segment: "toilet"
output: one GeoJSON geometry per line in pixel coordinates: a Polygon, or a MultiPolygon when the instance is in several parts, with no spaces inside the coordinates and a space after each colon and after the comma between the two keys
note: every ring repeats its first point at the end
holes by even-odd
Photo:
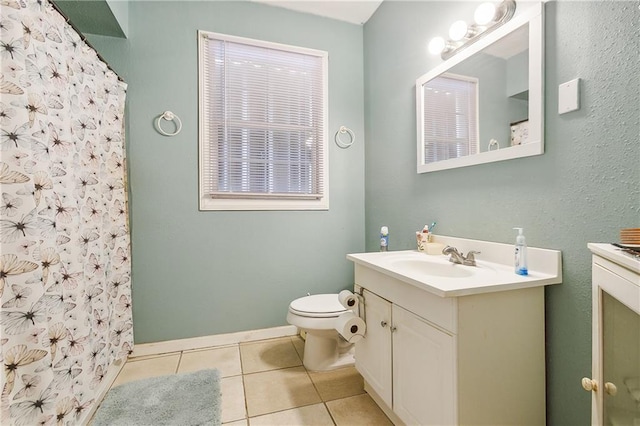
{"type": "Polygon", "coordinates": [[[353,347],[355,342],[364,337],[365,325],[358,315],[357,310],[357,302],[353,308],[348,309],[340,302],[338,294],[319,294],[298,298],[290,303],[287,316],[287,322],[306,332],[306,341],[304,350],[303,363],[308,370],[315,371],[326,371],[354,364],[353,347]]]}

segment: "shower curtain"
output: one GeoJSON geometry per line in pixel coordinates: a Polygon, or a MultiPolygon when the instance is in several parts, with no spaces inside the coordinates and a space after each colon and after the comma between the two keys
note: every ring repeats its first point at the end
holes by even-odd
{"type": "Polygon", "coordinates": [[[3,370],[1,377],[2,425],[77,424],[93,408],[104,376],[115,360],[124,358],[131,352],[133,342],[130,282],[130,242],[127,217],[123,120],[126,84],[121,81],[46,0],[2,0],[0,7],[1,54],[0,99],[1,147],[0,154],[1,223],[0,290],[0,353],[3,370]]]}

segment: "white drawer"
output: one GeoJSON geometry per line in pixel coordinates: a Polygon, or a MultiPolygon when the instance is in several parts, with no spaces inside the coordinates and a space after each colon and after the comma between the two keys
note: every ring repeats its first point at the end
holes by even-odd
{"type": "Polygon", "coordinates": [[[431,293],[363,266],[355,264],[355,284],[368,290],[410,311],[436,326],[451,334],[457,334],[457,298],[444,298],[431,293]]]}

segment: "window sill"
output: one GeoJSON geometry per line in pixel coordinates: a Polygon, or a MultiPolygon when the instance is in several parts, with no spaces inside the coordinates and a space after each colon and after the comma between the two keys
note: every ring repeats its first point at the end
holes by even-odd
{"type": "Polygon", "coordinates": [[[329,203],[328,198],[326,195],[323,199],[317,200],[268,200],[246,199],[222,199],[200,198],[199,211],[259,211],[298,210],[329,210],[329,203]]]}

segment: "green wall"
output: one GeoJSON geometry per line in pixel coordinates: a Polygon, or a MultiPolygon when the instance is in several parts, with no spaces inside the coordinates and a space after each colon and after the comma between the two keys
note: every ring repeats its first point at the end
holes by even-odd
{"type": "Polygon", "coordinates": [[[486,53],[479,52],[472,58],[459,64],[452,68],[451,73],[478,78],[478,119],[479,129],[478,152],[488,151],[488,146],[491,139],[497,140],[502,148],[510,146],[510,106],[507,95],[507,73],[508,69],[506,60],[486,53]]]}
{"type": "Polygon", "coordinates": [[[128,4],[129,0],[106,0],[107,3],[112,12],[114,18],[118,23],[120,27],[125,38],[128,36],[128,20],[129,6],[128,4]]]}
{"type": "Polygon", "coordinates": [[[75,26],[80,31],[86,34],[96,34],[113,37],[119,37],[123,38],[127,36],[127,22],[128,0],[120,0],[107,2],[106,0],[52,0],[75,26]]]}
{"type": "Polygon", "coordinates": [[[415,79],[440,62],[425,51],[430,37],[446,33],[449,24],[463,16],[472,16],[474,5],[458,2],[417,2],[385,1],[364,27],[365,68],[365,108],[367,143],[365,157],[366,189],[366,249],[377,250],[379,225],[389,225],[391,250],[413,248],[414,232],[427,223],[437,220],[436,233],[506,243],[515,241],[514,226],[523,226],[530,246],[562,250],[564,283],[546,288],[547,348],[547,412],[549,425],[590,425],[590,394],[581,389],[580,379],[591,373],[591,257],[586,243],[617,241],[620,227],[640,227],[640,80],[640,40],[637,3],[564,1],[546,3],[545,155],[418,175],[416,169],[415,79]],[[557,85],[577,77],[582,78],[581,110],[563,115],[557,113],[557,85]]]}
{"type": "Polygon", "coordinates": [[[353,285],[353,269],[345,254],[364,250],[364,136],[362,27],[250,2],[130,2],[128,68],[125,73],[128,82],[129,130],[128,145],[132,216],[133,306],[135,343],[153,342],[284,325],[289,302],[308,293],[336,292],[353,285]],[[199,29],[329,51],[329,127],[330,211],[204,212],[198,211],[198,112],[197,33],[199,29]],[[163,137],[153,127],[156,116],[169,109],[181,118],[184,127],[176,137],[163,137]],[[359,140],[349,149],[339,149],[333,141],[333,136],[342,124],[352,128],[359,140]]]}

